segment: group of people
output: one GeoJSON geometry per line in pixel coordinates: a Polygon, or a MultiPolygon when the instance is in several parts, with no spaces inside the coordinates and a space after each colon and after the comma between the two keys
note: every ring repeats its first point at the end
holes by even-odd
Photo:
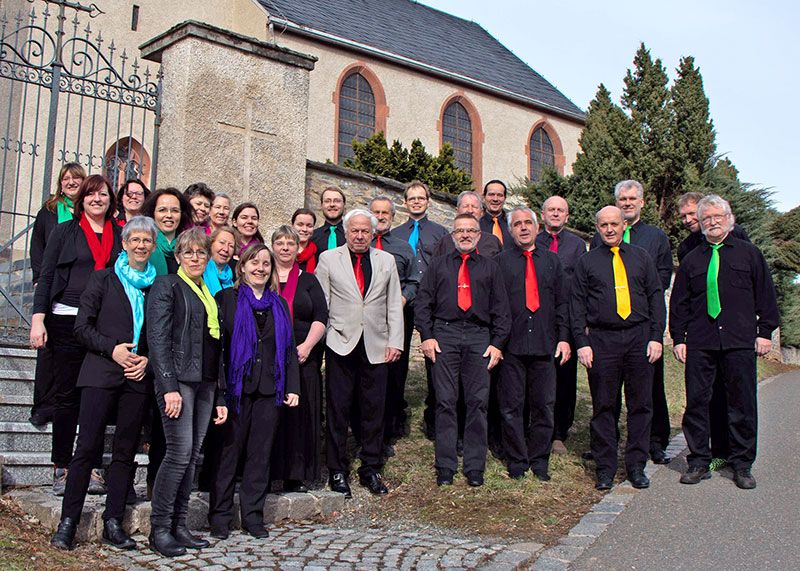
{"type": "MultiPolygon", "coordinates": [[[[666,318],[664,295],[673,273],[669,240],[661,230],[640,221],[644,190],[637,181],[621,181],[615,190],[616,204],[599,210],[592,248],[566,228],[570,208],[561,196],[547,198],[539,217],[527,206],[505,210],[506,184],[494,179],[480,192],[461,192],[451,231],[429,219],[430,188],[418,181],[407,184],[402,197],[410,219],[394,227],[395,201],[376,195],[367,208],[346,209],[346,194],[332,186],[321,192],[322,225],[313,210],[301,208],[264,243],[256,204],[245,202],[232,209],[231,199],[201,183],[150,192],[141,180],[129,180],[114,194],[109,181],[72,163],[63,166],[56,191],[37,216],[31,250],[35,292],[30,346],[39,349],[32,423],[53,422],[54,491],[63,496],[62,518],[52,544],[71,549],[86,494],[107,488],[103,541],[123,549],[136,547],[120,525],[136,468],[134,460],[143,429],[149,448],[148,489],[152,496],[150,545],[166,557],[209,545],[186,528],[188,503],[201,450],[205,455],[199,484],[209,491],[211,536],[227,538],[232,522],[237,478],[243,531],[264,539],[263,504],[272,482],[282,481],[284,491],[303,492],[322,476],[323,441],[329,488],[350,498],[350,435],[357,441],[359,483],[377,496],[389,492],[380,474],[396,440],[408,433],[405,388],[413,330],[418,330],[429,383],[423,427],[435,444],[436,483],[452,485],[462,455],[462,471],[470,486],[482,486],[489,446],[505,461],[510,478],[549,480],[549,454],[562,453],[575,413],[577,362],[588,369],[593,408],[590,455],[597,464],[597,489],[610,489],[616,472],[622,387],[626,397],[628,432],[625,460],[627,476],[637,489],[650,486],[644,470],[648,457],[663,464],[670,428],[663,379],[662,344],[666,318]],[[103,443],[107,424],[116,424],[111,461],[102,482],[103,443]],[[322,423],[322,362],[325,366],[325,419],[322,423]]],[[[679,208],[690,235],[678,251],[681,260],[670,303],[670,327],[676,358],[686,363],[687,405],[684,426],[691,451],[684,484],[707,478],[713,457],[729,461],[739,487],[755,487],[750,468],[755,458],[755,355],[770,351],[770,335],[778,320],[774,289],[762,255],[736,225],[725,200],[686,194],[679,208]]]]}

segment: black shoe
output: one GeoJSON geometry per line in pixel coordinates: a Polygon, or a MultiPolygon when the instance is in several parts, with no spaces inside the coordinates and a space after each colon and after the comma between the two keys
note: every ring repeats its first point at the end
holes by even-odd
{"type": "Polygon", "coordinates": [[[211,527],[210,536],[217,539],[224,540],[228,538],[230,533],[228,526],[222,527],[212,526],[211,527]]]}
{"type": "Polygon", "coordinates": [[[437,478],[436,480],[437,486],[449,486],[453,485],[454,477],[455,474],[453,470],[443,468],[439,468],[437,471],[437,478]]]}
{"type": "Polygon", "coordinates": [[[526,469],[521,469],[515,468],[513,469],[509,469],[508,472],[509,477],[513,480],[520,480],[524,479],[526,469]]]}
{"type": "Polygon", "coordinates": [[[711,478],[711,472],[709,471],[707,466],[690,466],[688,470],[680,477],[680,483],[694,485],[692,484],[697,484],[701,481],[711,478]]]}
{"type": "Polygon", "coordinates": [[[348,499],[352,498],[351,490],[344,472],[332,472],[329,478],[329,487],[334,492],[344,494],[345,498],[348,499]]]}
{"type": "Polygon", "coordinates": [[[547,471],[548,470],[534,470],[533,473],[534,475],[539,481],[546,482],[551,480],[551,477],[547,471]]]}
{"type": "Polygon", "coordinates": [[[593,454],[591,450],[587,451],[586,451],[581,454],[581,458],[584,460],[589,461],[595,460],[593,454]]]}
{"type": "Polygon", "coordinates": [[[373,472],[363,476],[359,475],[359,483],[370,491],[373,495],[384,495],[388,493],[388,489],[382,480],[380,474],[373,472]]]}
{"type": "Polygon", "coordinates": [[[734,481],[737,487],[741,489],[752,489],[756,488],[756,481],[751,472],[750,469],[739,469],[734,471],[734,481]]]}
{"type": "Polygon", "coordinates": [[[110,545],[119,549],[127,550],[136,549],[136,542],[126,534],[122,528],[121,521],[117,519],[109,519],[104,522],[104,526],[102,535],[103,543],[110,545]]]}
{"type": "Polygon", "coordinates": [[[74,541],[77,527],[77,523],[73,518],[65,517],[60,522],[57,529],[50,542],[52,546],[62,550],[72,550],[74,547],[74,541]]]}
{"type": "Polygon", "coordinates": [[[34,411],[36,412],[31,412],[30,416],[28,420],[30,424],[37,428],[43,428],[51,421],[51,417],[39,411],[34,411]]]}
{"type": "Polygon", "coordinates": [[[648,488],[650,484],[650,480],[645,474],[643,469],[639,468],[640,469],[633,469],[628,472],[628,479],[633,487],[637,489],[644,489],[648,488]]]}
{"type": "Polygon", "coordinates": [[[264,539],[270,536],[266,528],[262,525],[245,526],[242,527],[242,531],[256,539],[264,539]]]}
{"type": "Polygon", "coordinates": [[[601,473],[597,475],[596,489],[602,491],[610,490],[613,486],[613,475],[601,473]]]}
{"type": "Polygon", "coordinates": [[[653,463],[661,465],[668,464],[671,460],[666,454],[666,453],[663,449],[657,448],[658,449],[653,449],[650,453],[651,458],[653,463]]]}
{"type": "Polygon", "coordinates": [[[481,487],[484,483],[484,473],[477,471],[472,471],[466,474],[466,476],[468,485],[472,487],[481,487]]]}
{"type": "Polygon", "coordinates": [[[290,493],[307,493],[309,490],[302,481],[298,480],[287,480],[289,479],[283,481],[283,491],[290,493]]]}
{"type": "Polygon", "coordinates": [[[195,549],[202,549],[210,546],[210,543],[206,540],[191,534],[186,524],[181,526],[176,526],[173,531],[173,536],[177,542],[184,547],[195,549]]]}
{"type": "Polygon", "coordinates": [[[152,527],[149,539],[149,543],[150,547],[165,557],[176,557],[186,554],[186,548],[175,540],[170,531],[170,527],[152,527]]]}

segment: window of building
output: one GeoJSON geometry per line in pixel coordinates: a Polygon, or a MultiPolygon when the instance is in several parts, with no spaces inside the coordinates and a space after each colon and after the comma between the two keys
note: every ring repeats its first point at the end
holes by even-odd
{"type": "Polygon", "coordinates": [[[362,142],[376,133],[376,109],[375,98],[372,88],[364,76],[359,73],[353,73],[342,81],[339,98],[338,145],[338,160],[341,164],[345,159],[353,157],[353,148],[352,143],[354,139],[362,142]]]}
{"type": "Polygon", "coordinates": [[[553,144],[549,136],[543,127],[538,127],[533,131],[530,141],[530,177],[532,181],[537,182],[540,180],[542,172],[545,167],[555,167],[555,156],[553,144]]]}
{"type": "Polygon", "coordinates": [[[443,113],[442,122],[442,142],[451,144],[454,150],[456,165],[467,173],[472,175],[473,158],[472,153],[473,149],[472,140],[472,127],[469,115],[465,107],[459,101],[454,101],[447,106],[443,113]]]}

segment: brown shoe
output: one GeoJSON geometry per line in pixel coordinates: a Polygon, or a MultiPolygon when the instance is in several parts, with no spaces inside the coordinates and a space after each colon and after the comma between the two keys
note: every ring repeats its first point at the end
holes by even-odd
{"type": "Polygon", "coordinates": [[[568,454],[568,450],[562,440],[554,440],[552,444],[552,454],[564,455],[568,454]]]}

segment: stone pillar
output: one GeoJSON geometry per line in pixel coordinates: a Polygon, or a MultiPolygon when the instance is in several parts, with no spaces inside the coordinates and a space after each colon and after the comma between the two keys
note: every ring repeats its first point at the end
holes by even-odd
{"type": "Polygon", "coordinates": [[[316,58],[199,22],[186,21],[142,45],[142,57],[160,63],[163,77],[162,118],[158,151],[158,187],[174,186],[182,190],[193,182],[206,182],[214,191],[230,194],[234,206],[243,201],[252,201],[258,205],[261,215],[261,231],[267,239],[277,225],[288,222],[293,211],[304,205],[309,86],[309,72],[313,69],[316,58]]]}

